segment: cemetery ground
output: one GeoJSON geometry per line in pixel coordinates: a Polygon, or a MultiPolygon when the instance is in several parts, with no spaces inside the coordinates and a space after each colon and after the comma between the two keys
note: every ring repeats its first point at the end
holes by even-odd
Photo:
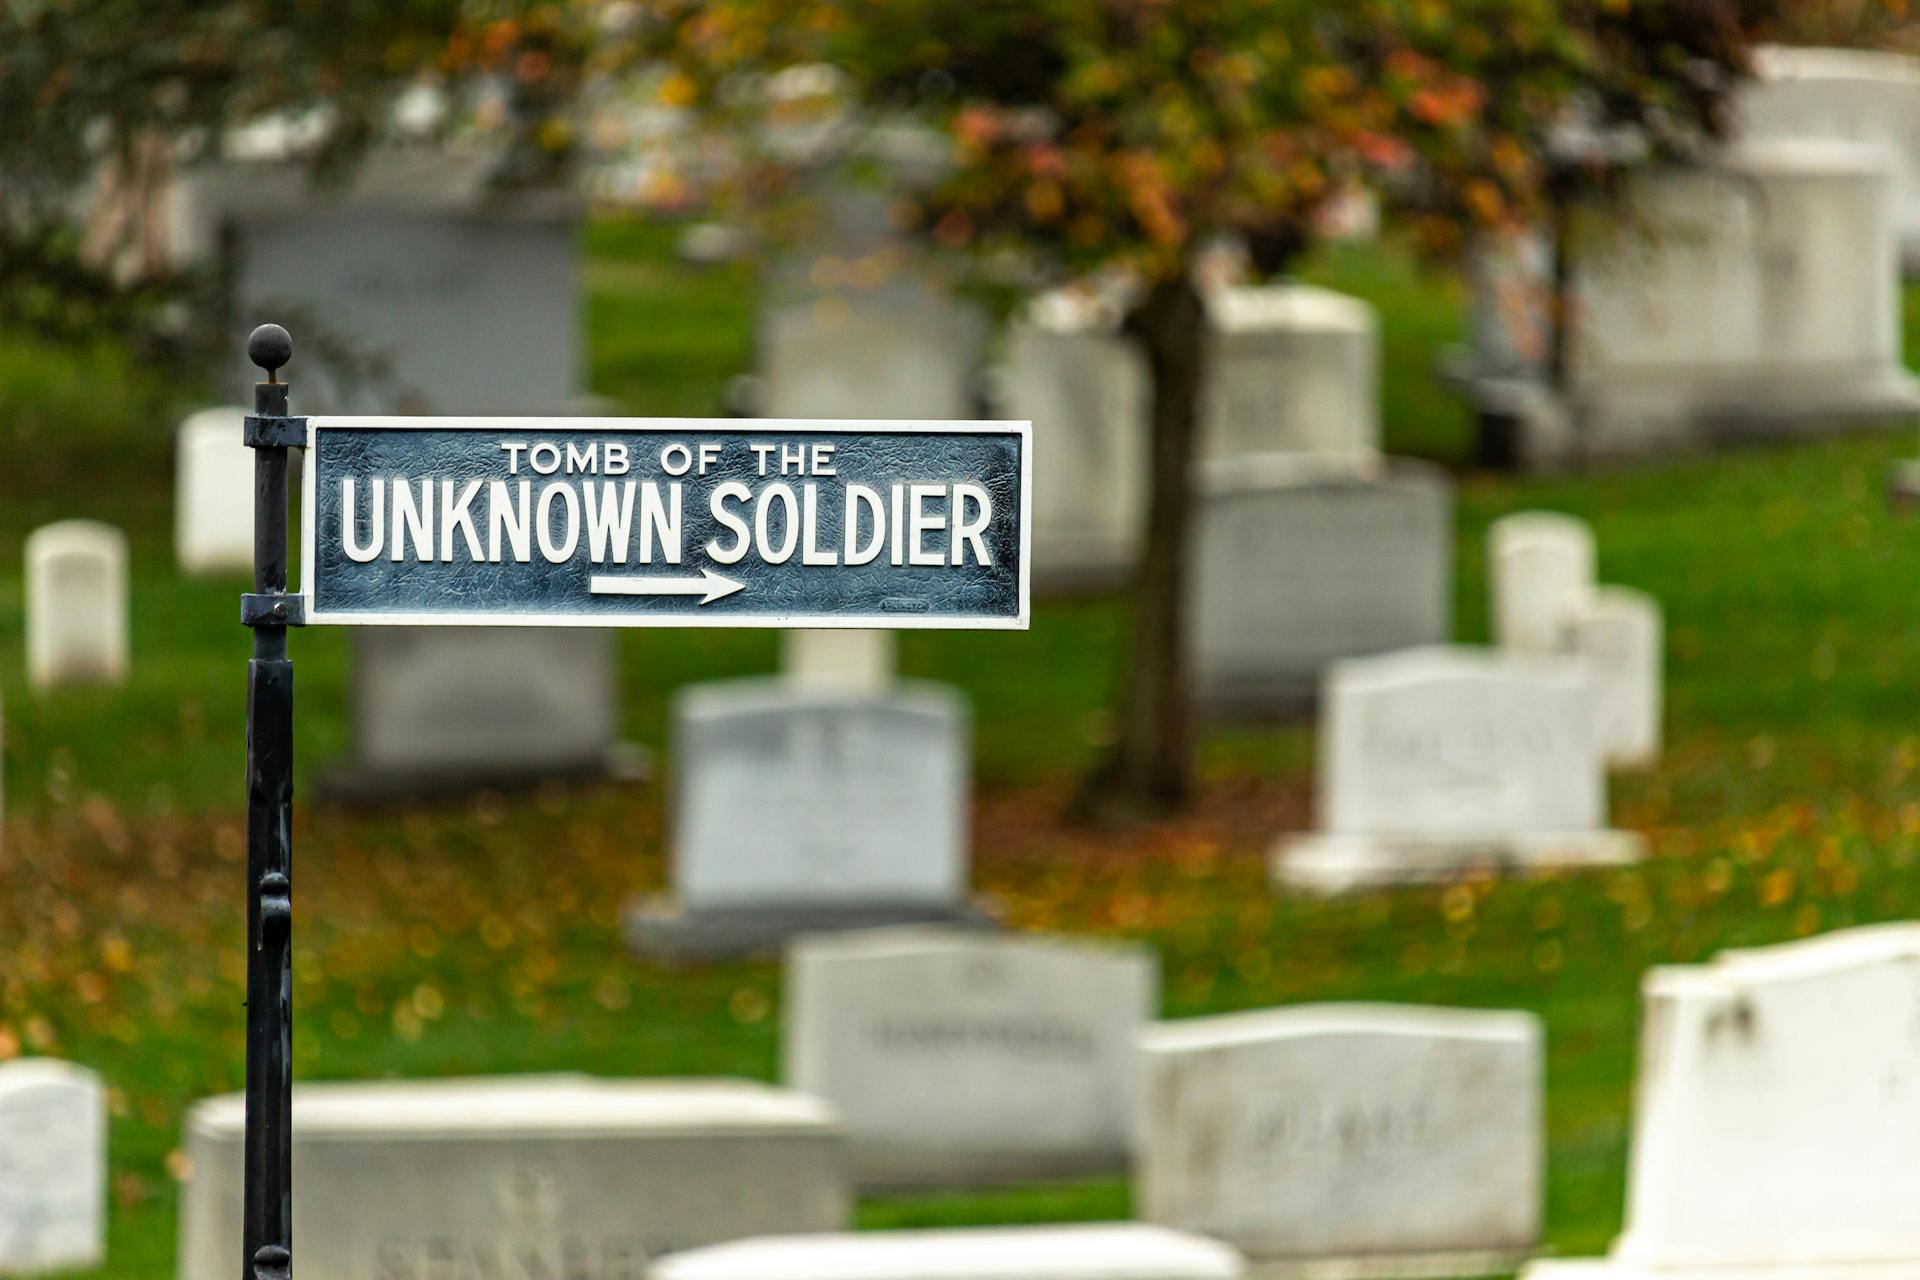
{"type": "MultiPolygon", "coordinates": [[[[1191,818],[1125,833],[1089,833],[1060,820],[1074,780],[1100,749],[1123,620],[1115,598],[1041,602],[1028,634],[907,633],[900,642],[903,672],[955,683],[976,714],[975,885],[1015,926],[1142,938],[1160,948],[1168,1017],[1308,1000],[1375,999],[1537,1010],[1549,1030],[1549,1245],[1566,1255],[1601,1251],[1619,1225],[1640,974],[1647,966],[1920,911],[1920,523],[1887,509],[1884,472],[1917,443],[1903,431],[1540,480],[1466,475],[1459,497],[1457,635],[1486,635],[1482,532],[1501,513],[1540,506],[1584,516],[1597,532],[1602,579],[1652,591],[1669,617],[1668,749],[1657,769],[1615,779],[1614,825],[1647,833],[1654,856],[1640,868],[1537,882],[1475,883],[1321,903],[1269,893],[1263,856],[1277,831],[1309,825],[1310,735],[1302,726],[1219,726],[1207,735],[1202,799],[1191,818]]],[[[97,1069],[112,1089],[111,1275],[157,1280],[172,1275],[181,1116],[190,1102],[241,1084],[244,634],[237,622],[238,579],[183,580],[170,555],[170,428],[194,402],[190,391],[136,370],[110,345],[79,358],[0,336],[0,689],[5,692],[7,814],[0,860],[0,1054],[53,1053],[97,1069]],[[40,522],[84,514],[123,524],[133,543],[133,679],[124,690],[31,696],[24,681],[21,539],[40,522]]],[[[358,815],[303,806],[297,833],[295,1070],[302,1079],[577,1070],[610,1075],[774,1074],[780,990],[772,963],[671,970],[635,962],[618,939],[622,903],[665,884],[660,787],[615,784],[358,815]]],[[[752,290],[737,272],[678,264],[669,231],[596,224],[588,264],[594,389],[633,414],[715,413],[726,377],[747,366],[752,290]]],[[[1387,249],[1343,249],[1312,266],[1314,278],[1374,300],[1383,312],[1388,447],[1460,462],[1469,445],[1466,413],[1429,375],[1436,348],[1459,331],[1461,298],[1387,249]]],[[[641,631],[623,635],[627,735],[661,752],[667,698],[683,683],[774,669],[773,633],[641,631]]],[[[1118,1178],[1056,1187],[865,1201],[864,1226],[1119,1217],[1129,1210],[1118,1178]]],[[[344,632],[296,633],[302,784],[346,751],[344,632]]]]}

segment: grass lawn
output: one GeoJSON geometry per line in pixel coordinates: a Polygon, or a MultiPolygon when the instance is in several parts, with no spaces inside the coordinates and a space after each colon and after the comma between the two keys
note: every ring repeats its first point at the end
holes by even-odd
{"type": "MultiPolygon", "coordinates": [[[[1904,434],[1762,450],[1545,481],[1463,475],[1459,508],[1458,634],[1485,636],[1482,531],[1500,513],[1538,505],[1579,513],[1597,528],[1602,576],[1658,595],[1669,621],[1669,745],[1658,769],[1616,782],[1615,822],[1647,833],[1656,856],[1642,868],[1558,881],[1466,885],[1314,905],[1268,894],[1260,861],[1273,832],[1308,821],[1309,741],[1299,727],[1223,729],[1205,742],[1205,799],[1191,818],[1116,838],[1070,829],[1057,819],[1065,793],[1106,732],[1122,614],[1116,599],[1042,603],[1026,635],[905,634],[904,669],[961,686],[977,709],[976,882],[1018,925],[1144,939],[1159,947],[1171,1017],[1301,1000],[1376,999],[1535,1009],[1549,1027],[1550,1246],[1568,1254],[1602,1249],[1619,1224],[1639,978],[1646,966],[1920,911],[1920,528],[1889,513],[1881,491],[1886,464],[1914,445],[1904,434]]],[[[99,1069],[113,1088],[111,1276],[143,1280],[171,1275],[184,1107],[241,1082],[242,696],[247,640],[235,622],[239,581],[182,581],[171,566],[170,430],[193,397],[107,349],[75,356],[0,338],[0,692],[5,693],[7,818],[0,858],[0,1054],[57,1053],[99,1069]],[[21,538],[45,519],[92,514],[125,525],[133,541],[135,678],[124,691],[33,697],[24,688],[21,538]]],[[[406,814],[300,813],[295,1054],[302,1078],[576,1069],[609,1074],[774,1073],[780,975],[769,964],[668,972],[631,961],[616,940],[620,903],[665,883],[658,788],[615,787],[496,798],[406,814]]],[[[636,414],[709,413],[747,357],[753,291],[737,273],[678,265],[661,230],[600,223],[587,236],[594,389],[636,414]]],[[[1457,460],[1468,447],[1468,417],[1428,376],[1435,349],[1459,331],[1459,291],[1383,250],[1345,250],[1312,264],[1312,278],[1371,297],[1384,311],[1387,432],[1394,448],[1457,460]]],[[[661,631],[624,636],[626,724],[635,739],[660,746],[668,696],[685,682],[771,668],[771,634],[661,631]]],[[[1129,1211],[1124,1184],[1111,1180],[986,1194],[868,1201],[860,1218],[870,1225],[1116,1216],[1129,1211]]],[[[297,636],[303,778],[347,744],[343,637],[322,630],[297,636]]]]}

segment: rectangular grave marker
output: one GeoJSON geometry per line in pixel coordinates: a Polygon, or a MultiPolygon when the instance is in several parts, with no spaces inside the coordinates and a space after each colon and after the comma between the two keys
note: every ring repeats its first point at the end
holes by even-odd
{"type": "Polygon", "coordinates": [[[844,1119],[861,1181],[875,1184],[956,1185],[1066,1176],[1124,1167],[1129,1151],[1138,1069],[1133,1040],[1157,1007],[1157,967],[1149,951],[1063,939],[1006,936],[970,930],[907,927],[800,939],[788,950],[783,1077],[786,1084],[830,1101],[844,1119]]]}
{"type": "Polygon", "coordinates": [[[1229,1246],[1213,1240],[1138,1223],[1079,1224],[944,1228],[760,1238],[709,1247],[665,1258],[650,1272],[654,1280],[1237,1280],[1246,1274],[1245,1260],[1229,1246]]]}
{"type": "Polygon", "coordinates": [[[1337,663],[1326,677],[1317,772],[1318,832],[1283,837],[1274,853],[1274,876],[1290,889],[1339,893],[1369,885],[1435,880],[1493,868],[1521,871],[1613,865],[1636,860],[1645,849],[1638,834],[1607,829],[1606,776],[1596,728],[1592,676],[1586,664],[1574,658],[1503,653],[1459,647],[1433,647],[1337,663]]]}
{"type": "Polygon", "coordinates": [[[20,1059],[0,1065],[0,1272],[9,1275],[94,1268],[104,1262],[107,1122],[105,1090],[99,1078],[89,1070],[55,1059],[20,1059]]]}
{"type": "Polygon", "coordinates": [[[1641,981],[1643,1009],[1627,1182],[1625,1226],[1606,1258],[1544,1260],[1525,1271],[1523,1280],[1754,1280],[1759,1277],[1899,1276],[1912,1274],[1920,1257],[1920,1168],[1912,1156],[1920,1140],[1920,924],[1898,922],[1859,927],[1767,947],[1723,952],[1704,964],[1654,966],[1641,981]]]}
{"type": "Polygon", "coordinates": [[[1325,1274],[1458,1275],[1503,1271],[1531,1249],[1538,1236],[1544,1185],[1542,1029],[1531,1013],[1387,1005],[1307,1005],[1160,1023],[1141,1036],[1146,1084],[1134,1197],[1144,1220],[1225,1239],[1262,1263],[1351,1263],[1352,1270],[1325,1274]]]}
{"type": "Polygon", "coordinates": [[[117,685],[126,681],[130,659],[127,538],[121,529],[95,520],[73,519],[42,526],[26,539],[27,676],[33,689],[44,690],[75,684],[117,685]]]}
{"type": "MultiPolygon", "coordinates": [[[[296,1272],[314,1280],[445,1280],[461,1275],[499,1280],[642,1280],[651,1257],[755,1234],[843,1230],[852,1210],[843,1139],[826,1104],[792,1092],[737,1080],[626,1080],[550,1076],[302,1084],[294,1094],[295,1217],[301,1223],[296,1272]]],[[[188,1114],[183,1142],[192,1170],[181,1197],[178,1275],[184,1280],[228,1280],[242,1202],[243,1098],[234,1093],[201,1101],[188,1114]]]]}

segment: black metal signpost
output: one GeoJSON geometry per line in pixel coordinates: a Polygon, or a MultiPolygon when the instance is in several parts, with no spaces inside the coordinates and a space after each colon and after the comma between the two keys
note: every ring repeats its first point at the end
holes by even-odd
{"type": "Polygon", "coordinates": [[[1017,629],[1028,625],[1031,424],[1000,422],[868,422],[678,419],[293,417],[279,371],[293,354],[286,330],[264,324],[248,338],[248,356],[267,373],[244,431],[255,456],[255,582],[241,609],[254,638],[248,685],[247,771],[249,854],[244,1280],[288,1280],[291,1267],[291,859],[293,666],[286,653],[290,625],[750,626],[1017,629]],[[288,448],[304,449],[300,590],[288,593],[288,448]]]}

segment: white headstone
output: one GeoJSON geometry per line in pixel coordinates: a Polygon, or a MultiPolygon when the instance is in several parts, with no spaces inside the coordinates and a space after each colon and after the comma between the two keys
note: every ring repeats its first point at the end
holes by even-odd
{"type": "Polygon", "coordinates": [[[1627,229],[1601,239],[1579,265],[1580,323],[1572,330],[1571,373],[1580,383],[1682,375],[1706,380],[1756,378],[1747,395],[1788,388],[1794,378],[1856,378],[1895,371],[1900,361],[1897,254],[1892,225],[1888,171],[1876,149],[1830,143],[1772,143],[1737,147],[1711,168],[1664,170],[1647,175],[1636,190],[1634,208],[1656,228],[1657,241],[1627,229]]]}
{"type": "Polygon", "coordinates": [[[970,735],[967,712],[959,697],[941,686],[902,683],[881,697],[796,691],[777,681],[747,680],[689,687],[677,699],[674,720],[673,880],[680,903],[687,910],[840,906],[950,907],[964,902],[968,889],[967,806],[969,801],[970,735]]]}
{"type": "Polygon", "coordinates": [[[1416,462],[1361,469],[1309,455],[1270,455],[1207,465],[1199,473],[1188,585],[1195,693],[1205,706],[1230,714],[1309,705],[1324,668],[1337,659],[1447,641],[1452,636],[1453,584],[1452,485],[1440,469],[1416,462]]]}
{"type": "Polygon", "coordinates": [[[1740,136],[1751,141],[1839,142],[1864,144],[1878,149],[1891,170],[1895,225],[1909,263],[1920,255],[1920,59],[1898,53],[1855,49],[1766,46],[1755,50],[1753,78],[1744,83],[1736,101],[1740,136]]]}
{"type": "Polygon", "coordinates": [[[1117,1223],[885,1231],[755,1239],[698,1250],[666,1258],[653,1269],[650,1280],[1238,1280],[1245,1275],[1245,1263],[1233,1249],[1216,1241],[1145,1224],[1117,1223]]]}
{"type": "Polygon", "coordinates": [[[760,416],[783,418],[928,419],[962,420],[974,417],[974,395],[987,333],[986,315],[977,305],[953,298],[931,281],[878,275],[870,288],[832,287],[769,307],[760,318],[757,363],[763,400],[756,408],[760,416]]]}
{"type": "Polygon", "coordinates": [[[597,771],[605,766],[617,740],[620,713],[615,642],[612,632],[591,628],[361,628],[354,637],[353,701],[354,765],[338,786],[382,789],[489,782],[597,771]]]}
{"type": "MultiPolygon", "coordinates": [[[[1880,148],[1835,142],[1754,142],[1727,149],[1701,165],[1647,169],[1633,176],[1621,219],[1590,211],[1569,263],[1562,385],[1548,384],[1552,282],[1544,275],[1532,282],[1537,306],[1505,307],[1486,297],[1476,302],[1476,350],[1467,362],[1466,381],[1485,413],[1513,420],[1518,460],[1535,466],[1694,449],[1739,439],[1814,434],[1852,423],[1909,419],[1920,412],[1920,384],[1903,368],[1898,260],[1889,169],[1880,148]],[[1504,338],[1496,330],[1508,317],[1523,328],[1504,338]]],[[[1523,288],[1527,271],[1550,271],[1550,259],[1510,252],[1498,270],[1476,272],[1477,281],[1500,280],[1510,293],[1523,288]]]]}
{"type": "Polygon", "coordinates": [[[1136,1101],[1135,1036],[1157,1010],[1157,963],[1146,950],[954,929],[903,928],[800,939],[787,953],[783,1082],[832,1103],[845,1125],[862,1182],[960,1185],[1124,1167],[1136,1101]]]}
{"type": "Polygon", "coordinates": [[[1014,325],[1008,339],[1001,416],[1034,422],[1031,544],[1036,582],[1069,586],[1120,580],[1133,570],[1145,532],[1149,473],[1149,391],[1144,363],[1135,346],[1118,332],[1118,306],[1096,296],[1057,291],[1034,300],[1014,325]]]}
{"type": "MultiPolygon", "coordinates": [[[[315,186],[301,160],[242,161],[201,166],[184,181],[184,203],[195,237],[230,228],[236,259],[234,314],[281,319],[294,333],[301,374],[293,396],[296,412],[560,413],[578,404],[586,372],[577,264],[581,203],[557,188],[504,193],[491,183],[498,157],[437,147],[375,148],[345,186],[315,186]]],[[[231,381],[237,394],[249,389],[259,373],[237,355],[231,381]]]]}
{"type": "Polygon", "coordinates": [[[1644,1012],[1628,1177],[1626,1226],[1609,1259],[1536,1266],[1529,1275],[1599,1280],[1613,1277],[1911,1275],[1920,1265],[1920,1167],[1912,1158],[1920,1140],[1920,925],[1907,922],[1859,928],[1768,948],[1724,953],[1708,964],[1654,968],[1642,980],[1644,1012]]]}
{"type": "Polygon", "coordinates": [[[1606,830],[1606,777],[1595,729],[1593,681],[1585,662],[1573,658],[1524,656],[1461,648],[1434,648],[1337,663],[1328,673],[1320,718],[1317,769],[1318,834],[1284,838],[1276,855],[1275,873],[1290,887],[1338,891],[1373,883],[1440,878],[1485,863],[1531,867],[1629,862],[1640,854],[1637,838],[1606,830]]]}
{"type": "Polygon", "coordinates": [[[1493,612],[1492,629],[1495,643],[1503,649],[1522,654],[1548,654],[1562,651],[1566,622],[1591,599],[1595,582],[1595,543],[1591,527],[1575,517],[1549,512],[1521,512],[1494,520],[1487,533],[1489,586],[1493,612]]]}
{"type": "Polygon", "coordinates": [[[188,417],[179,429],[176,450],[175,554],[182,571],[192,574],[250,571],[254,562],[253,517],[254,452],[243,443],[244,408],[224,407],[202,410],[188,417]]]}
{"type": "Polygon", "coordinates": [[[897,644],[893,631],[864,629],[815,629],[783,632],[781,640],[782,669],[786,680],[795,688],[829,693],[866,694],[882,692],[894,681],[897,644]]]}
{"type": "Polygon", "coordinates": [[[104,1264],[106,1255],[107,1118],[104,1088],[94,1072],[53,1059],[18,1059],[0,1065],[0,1274],[87,1270],[104,1264]]]}
{"type": "Polygon", "coordinates": [[[41,527],[28,537],[25,546],[26,576],[27,659],[29,682],[36,690],[71,684],[120,684],[127,678],[129,662],[128,548],[123,531],[95,520],[67,520],[41,527]]]}
{"type": "MultiPolygon", "coordinates": [[[[801,1095],[739,1081],[622,1081],[551,1077],[297,1085],[293,1100],[294,1269],[313,1280],[426,1280],[453,1275],[565,1275],[583,1280],[643,1280],[650,1257],[751,1235],[843,1229],[852,1205],[844,1170],[844,1144],[827,1106],[801,1095]]],[[[185,1144],[192,1171],[181,1196],[180,1280],[227,1280],[241,1236],[243,1098],[231,1094],[198,1103],[187,1116],[185,1144]]]]}
{"type": "Polygon", "coordinates": [[[1664,629],[1661,607],[1651,595],[1630,588],[1611,586],[1598,588],[1583,605],[1576,607],[1563,624],[1563,650],[1586,661],[1594,681],[1597,733],[1603,756],[1610,765],[1638,768],[1658,761],[1662,740],[1664,629]]]}
{"type": "Polygon", "coordinates": [[[1235,458],[1281,451],[1301,451],[1352,457],[1376,452],[1380,443],[1379,321],[1376,310],[1367,302],[1312,285],[1229,286],[1212,291],[1206,300],[1210,324],[1207,381],[1203,392],[1199,447],[1202,458],[1235,458]]]}
{"type": "Polygon", "coordinates": [[[1135,1184],[1137,1210],[1146,1220],[1221,1238],[1260,1262],[1373,1261],[1379,1273],[1462,1274],[1509,1268],[1539,1237],[1544,1176],[1542,1030],[1532,1014],[1383,1005],[1309,1005],[1160,1024],[1142,1036],[1147,1098],[1135,1184]]]}

